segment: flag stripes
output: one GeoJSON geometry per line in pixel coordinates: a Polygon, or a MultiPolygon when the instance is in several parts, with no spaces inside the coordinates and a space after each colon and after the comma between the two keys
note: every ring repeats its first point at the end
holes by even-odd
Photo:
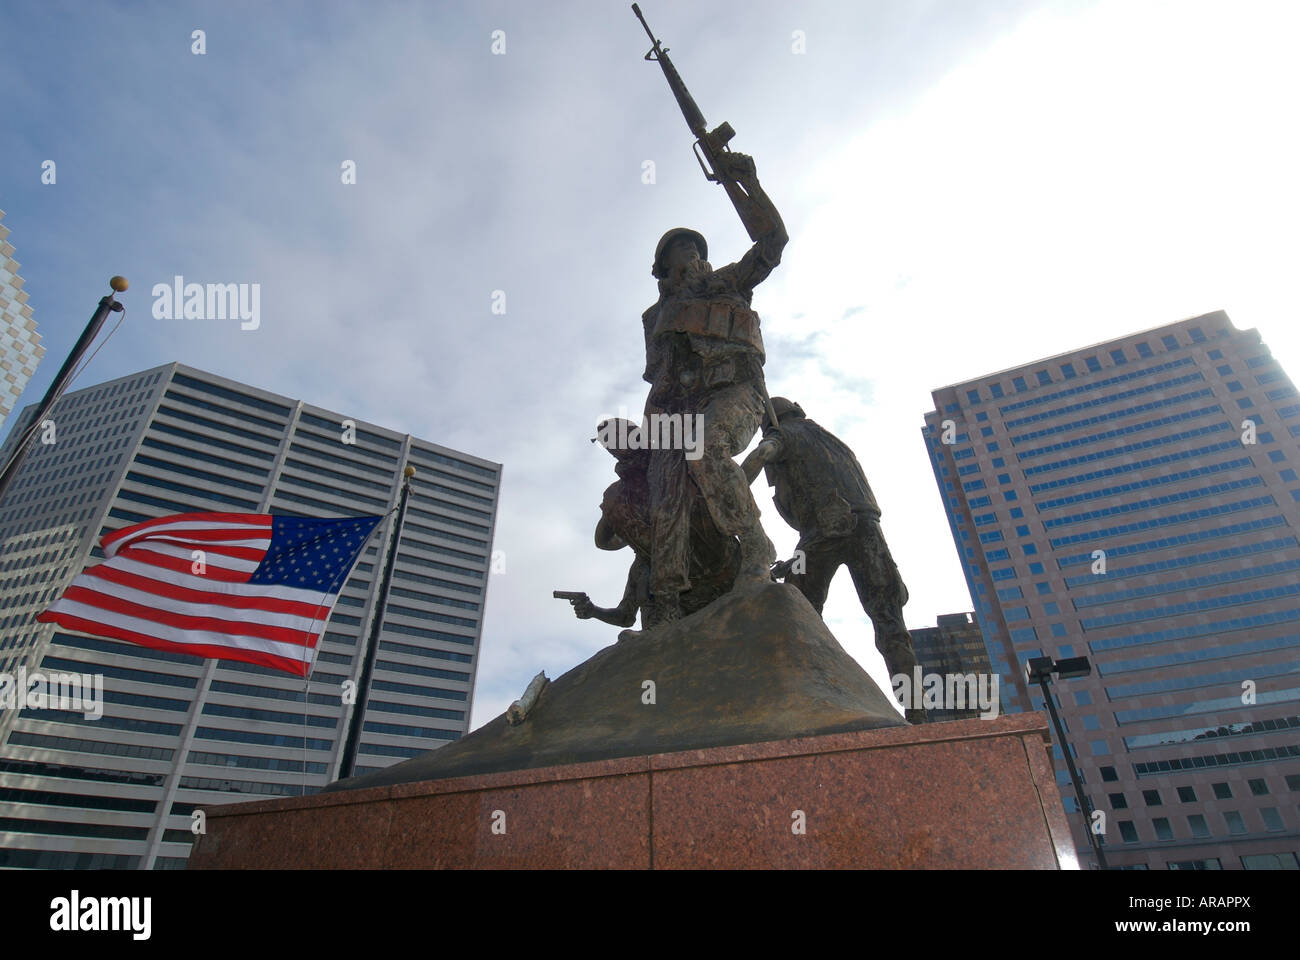
{"type": "Polygon", "coordinates": [[[250,662],[302,676],[309,674],[317,645],[343,583],[381,516],[328,520],[255,514],[191,513],[148,520],[105,535],[100,542],[107,560],[84,571],[38,619],[80,632],[192,655],[250,662]]]}

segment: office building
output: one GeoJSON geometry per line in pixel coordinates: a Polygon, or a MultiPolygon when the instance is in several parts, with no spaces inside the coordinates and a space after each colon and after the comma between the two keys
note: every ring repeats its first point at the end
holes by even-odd
{"type": "Polygon", "coordinates": [[[97,541],[103,533],[150,518],[193,511],[255,512],[320,517],[386,514],[396,505],[404,464],[416,467],[360,740],[357,773],[378,769],[445,744],[467,732],[489,574],[501,467],[492,462],[174,363],[65,395],[53,410],[54,434],[43,431],[0,506],[0,671],[61,671],[104,676],[104,714],[97,721],[75,712],[40,709],[0,712],[0,866],[158,868],[182,866],[192,841],[191,812],[211,805],[312,792],[337,777],[350,714],[343,683],[358,680],[392,522],[382,521],[347,581],[323,635],[305,696],[303,679],[251,664],[209,660],[74,634],[34,620],[84,567],[103,557],[97,541]]]}
{"type": "MultiPolygon", "coordinates": [[[[0,427],[1,429],[34,372],[45,351],[41,344],[26,293],[22,290],[23,280],[18,274],[19,264],[13,259],[14,247],[6,240],[10,230],[0,222],[0,427]]],[[[5,213],[0,210],[0,221],[5,213]]]]}
{"type": "MultiPolygon", "coordinates": [[[[937,627],[911,628],[910,632],[914,651],[923,675],[988,676],[991,671],[982,631],[972,612],[937,616],[937,627]]],[[[928,709],[928,721],[933,722],[972,718],[980,715],[980,711],[973,702],[969,702],[961,709],[955,704],[947,704],[937,709],[928,709]]]]}
{"type": "MultiPolygon", "coordinates": [[[[1027,657],[1090,657],[1094,672],[1087,679],[1059,681],[1053,687],[1092,807],[1105,815],[1105,845],[1111,865],[1141,869],[1230,869],[1296,866],[1300,845],[1300,477],[1300,404],[1295,387],[1254,330],[1240,331],[1221,311],[938,389],[923,432],[992,666],[1001,675],[1005,712],[1042,707],[1037,686],[1027,687],[1022,668],[1027,657]]],[[[1083,861],[1091,860],[1058,743],[1056,768],[1083,861]]]]}

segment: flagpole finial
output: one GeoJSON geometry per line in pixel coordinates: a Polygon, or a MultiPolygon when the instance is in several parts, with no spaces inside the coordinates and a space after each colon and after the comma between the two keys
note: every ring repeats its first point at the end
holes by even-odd
{"type": "Polygon", "coordinates": [[[125,292],[128,288],[128,282],[126,278],[119,275],[111,278],[109,282],[110,288],[116,292],[125,292]]]}
{"type": "Polygon", "coordinates": [[[403,471],[403,476],[408,480],[416,475],[416,470],[413,466],[408,464],[403,471]]]}

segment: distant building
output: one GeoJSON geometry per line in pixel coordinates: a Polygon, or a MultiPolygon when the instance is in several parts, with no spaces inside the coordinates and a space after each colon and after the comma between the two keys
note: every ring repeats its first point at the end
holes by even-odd
{"type": "MultiPolygon", "coordinates": [[[[936,627],[910,629],[914,651],[923,674],[952,675],[988,675],[992,673],[981,629],[973,613],[938,615],[936,627]]],[[[964,709],[929,709],[928,713],[930,722],[972,718],[980,715],[980,710],[975,705],[969,705],[964,709]]]]}
{"type": "MultiPolygon", "coordinates": [[[[1300,397],[1255,330],[1237,331],[1219,311],[938,389],[923,431],[990,659],[1002,679],[1003,711],[1042,708],[1038,687],[1027,688],[1022,666],[1029,657],[1090,657],[1092,676],[1053,685],[1091,807],[1105,814],[1107,858],[1113,866],[1146,869],[1300,868],[1300,447],[1300,397]]],[[[1084,862],[1092,860],[1058,743],[1056,772],[1084,862]]]]}
{"type": "MultiPolygon", "coordinates": [[[[10,230],[0,222],[0,427],[1,429],[34,372],[45,351],[32,318],[32,310],[27,304],[27,294],[22,290],[23,280],[18,274],[19,264],[13,259],[14,247],[6,241],[10,230]]],[[[0,210],[0,221],[5,213],[0,210]]]]}
{"type": "Polygon", "coordinates": [[[54,409],[55,443],[36,442],[0,505],[0,673],[26,668],[103,675],[105,705],[101,719],[43,708],[0,713],[0,867],[175,867],[183,865],[192,841],[190,811],[217,804],[313,792],[337,777],[351,709],[342,694],[344,681],[357,681],[392,523],[383,522],[347,580],[325,629],[304,701],[304,682],[288,674],[241,662],[209,660],[71,633],[34,620],[85,566],[103,557],[97,542],[103,533],[151,518],[192,511],[260,512],[327,517],[386,514],[396,505],[404,464],[416,467],[360,740],[356,773],[379,769],[453,741],[468,731],[491,555],[501,468],[495,463],[174,363],[64,395],[54,409]]]}

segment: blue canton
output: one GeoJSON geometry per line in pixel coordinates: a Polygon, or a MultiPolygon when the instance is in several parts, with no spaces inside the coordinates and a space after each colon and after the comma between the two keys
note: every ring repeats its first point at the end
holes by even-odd
{"type": "Polygon", "coordinates": [[[248,582],[256,584],[281,585],[318,591],[328,594],[337,594],[365,543],[383,517],[369,516],[340,519],[303,518],[273,515],[271,540],[266,554],[248,582]]]}

